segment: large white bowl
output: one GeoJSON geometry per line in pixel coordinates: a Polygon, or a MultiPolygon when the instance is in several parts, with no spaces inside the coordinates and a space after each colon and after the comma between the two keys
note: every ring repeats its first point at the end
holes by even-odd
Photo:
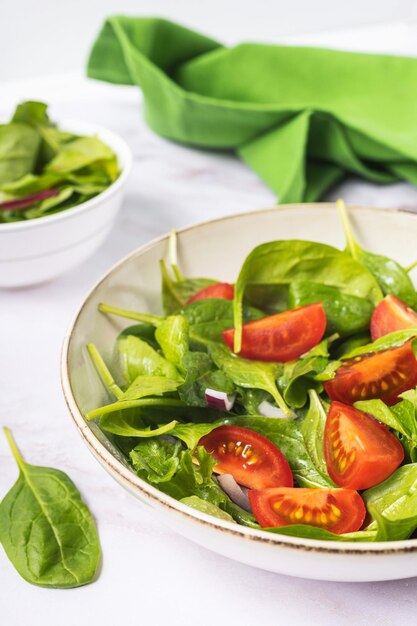
{"type": "Polygon", "coordinates": [[[125,141],[112,132],[94,124],[64,120],[59,123],[61,128],[80,135],[96,135],[112,148],[117,156],[121,172],[117,180],[102,193],[76,207],[42,218],[0,225],[0,288],[19,287],[47,281],[71,269],[86,259],[99,247],[111,230],[117,213],[120,209],[128,176],[131,168],[132,158],[130,150],[125,141]]]}
{"type": "MultiPolygon", "coordinates": [[[[158,261],[166,253],[167,239],[166,235],[138,249],[112,268],[92,290],[82,305],[65,339],[62,360],[62,379],[65,398],[76,425],[90,450],[109,473],[125,488],[144,503],[154,508],[156,515],[183,535],[212,550],[242,562],[275,572],[308,578],[339,581],[372,581],[405,578],[417,575],[417,540],[381,543],[340,543],[281,536],[250,529],[203,514],[184,505],[141,480],[128,466],[121,455],[94,424],[86,423],[83,416],[85,412],[109,401],[86,352],[86,342],[94,342],[106,359],[110,359],[116,335],[130,322],[98,313],[97,306],[100,301],[145,312],[160,312],[159,276],[158,261]]],[[[179,234],[180,262],[187,276],[210,276],[223,280],[234,281],[244,257],[257,244],[275,239],[300,238],[318,241],[343,247],[345,238],[334,206],[323,204],[280,206],[270,210],[237,215],[185,228],[179,234]]],[[[370,250],[389,255],[406,264],[414,260],[417,235],[417,218],[411,214],[361,207],[350,209],[358,239],[370,250]]]]}

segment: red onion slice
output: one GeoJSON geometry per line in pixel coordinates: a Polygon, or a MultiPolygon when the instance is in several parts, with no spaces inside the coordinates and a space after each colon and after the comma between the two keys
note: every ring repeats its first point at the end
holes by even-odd
{"type": "Polygon", "coordinates": [[[223,411],[230,411],[234,404],[237,395],[228,396],[226,392],[216,390],[208,388],[205,391],[205,397],[208,406],[223,411]]]}
{"type": "Polygon", "coordinates": [[[0,210],[5,211],[11,211],[25,209],[42,200],[55,196],[59,194],[59,190],[54,189],[50,189],[38,193],[25,196],[12,200],[0,203],[0,210]]]}
{"type": "Polygon", "coordinates": [[[290,419],[294,419],[298,416],[294,412],[289,416],[284,413],[280,408],[265,400],[260,403],[258,407],[259,414],[266,417],[272,418],[283,419],[281,418],[290,419]]]}
{"type": "Polygon", "coordinates": [[[245,510],[251,513],[251,508],[249,502],[247,491],[243,491],[242,487],[239,485],[231,474],[218,475],[217,479],[220,485],[225,492],[231,499],[233,502],[245,510]]]}

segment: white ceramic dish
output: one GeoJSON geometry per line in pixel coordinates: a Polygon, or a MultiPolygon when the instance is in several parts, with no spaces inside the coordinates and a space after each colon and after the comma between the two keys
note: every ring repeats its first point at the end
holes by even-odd
{"type": "Polygon", "coordinates": [[[110,231],[121,205],[127,180],[131,167],[132,159],[130,150],[125,141],[112,132],[96,125],[77,121],[64,120],[59,123],[61,128],[77,134],[86,135],[96,135],[112,148],[117,156],[121,173],[117,180],[101,194],[73,208],[42,218],[7,224],[0,224],[0,288],[19,287],[42,282],[52,279],[76,266],[90,256],[104,240],[110,231]]]}
{"type": "MultiPolygon", "coordinates": [[[[160,282],[158,260],[166,253],[167,237],[163,237],[138,249],[112,268],[92,290],[82,305],[65,339],[62,358],[62,378],[64,394],[74,421],[89,449],[110,474],[125,488],[144,503],[152,507],[159,518],[188,538],[217,552],[247,564],[275,572],[308,578],[338,581],[373,581],[405,578],[417,575],[417,539],[390,543],[338,543],[273,535],[220,520],[196,511],[164,494],[137,477],[129,468],[122,457],[95,425],[86,423],[82,415],[87,411],[109,401],[86,353],[86,343],[93,340],[106,359],[110,357],[116,334],[130,322],[97,313],[97,304],[103,301],[127,308],[156,313],[160,311],[160,282]]],[[[334,206],[322,204],[280,206],[270,210],[237,215],[186,228],[179,233],[180,262],[187,276],[209,276],[234,282],[244,257],[257,244],[275,239],[297,238],[313,240],[344,247],[344,239],[341,226],[334,206]]],[[[359,241],[372,251],[388,254],[407,265],[415,256],[415,242],[417,235],[417,218],[409,213],[358,207],[350,209],[359,241]]]]}

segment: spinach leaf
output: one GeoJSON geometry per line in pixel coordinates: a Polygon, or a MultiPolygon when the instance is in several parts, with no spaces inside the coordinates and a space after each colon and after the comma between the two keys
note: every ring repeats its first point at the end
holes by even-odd
{"type": "Polygon", "coordinates": [[[252,389],[250,388],[246,389],[241,387],[237,389],[238,398],[238,402],[244,409],[244,414],[251,415],[259,415],[259,406],[263,401],[267,401],[273,404],[273,399],[271,395],[267,392],[260,389],[252,389]]]}
{"type": "Polygon", "coordinates": [[[17,123],[10,123],[5,125],[0,125],[0,185],[17,180],[34,170],[40,146],[40,138],[37,132],[31,127],[25,124],[17,123]]]}
{"type": "Polygon", "coordinates": [[[209,424],[201,423],[193,424],[195,423],[178,423],[171,429],[169,434],[182,440],[191,451],[195,450],[201,438],[222,424],[214,422],[209,424]]]}
{"type": "Polygon", "coordinates": [[[184,357],[189,353],[188,340],[188,323],[184,316],[178,315],[167,317],[157,328],[155,334],[156,339],[161,348],[165,358],[179,368],[179,370],[183,369],[184,357]]]}
{"type": "Polygon", "coordinates": [[[285,401],[288,405],[294,408],[302,408],[306,403],[309,389],[314,389],[321,393],[322,389],[321,382],[315,380],[315,376],[323,372],[328,364],[328,358],[321,356],[314,356],[308,357],[307,354],[304,358],[284,364],[282,369],[282,373],[278,381],[281,390],[285,401]]]}
{"type": "Polygon", "coordinates": [[[20,575],[30,583],[47,587],[70,588],[90,583],[95,579],[100,561],[100,547],[97,533],[92,516],[74,484],[66,474],[56,469],[31,465],[27,464],[21,456],[8,429],[4,429],[19,470],[18,480],[0,504],[0,540],[8,557],[20,575]]]}
{"type": "Polygon", "coordinates": [[[277,387],[276,380],[282,370],[279,364],[248,360],[236,356],[227,348],[218,344],[213,344],[210,348],[210,354],[217,366],[232,380],[235,385],[245,388],[249,388],[262,389],[270,393],[277,404],[287,416],[291,416],[293,412],[288,408],[277,387]]]}
{"type": "Polygon", "coordinates": [[[331,286],[309,281],[296,281],[290,285],[288,299],[288,308],[293,308],[321,302],[325,310],[327,322],[326,333],[337,333],[342,336],[349,335],[368,329],[374,306],[369,300],[352,295],[345,294],[338,288],[331,286]]]}
{"type": "Polygon", "coordinates": [[[337,203],[347,242],[347,250],[353,258],[358,260],[374,275],[384,295],[391,294],[395,295],[410,306],[415,308],[417,305],[417,294],[412,282],[406,270],[397,262],[385,256],[368,252],[361,248],[354,238],[350,222],[344,202],[340,199],[337,203]]]}
{"type": "Polygon", "coordinates": [[[182,377],[175,365],[170,362],[155,350],[146,342],[135,336],[130,335],[118,337],[117,344],[118,360],[122,375],[127,384],[131,384],[139,375],[156,376],[162,376],[174,380],[182,381],[182,377]]]}
{"type": "Polygon", "coordinates": [[[399,468],[388,478],[378,485],[363,492],[362,496],[372,520],[367,529],[372,530],[377,529],[377,541],[393,541],[407,539],[417,527],[417,464],[413,463],[399,468]]]}
{"type": "MultiPolygon", "coordinates": [[[[178,422],[174,420],[157,428],[152,430],[148,427],[143,427],[140,423],[137,427],[138,417],[126,411],[121,412],[113,412],[102,416],[100,420],[100,428],[107,431],[122,437],[127,437],[148,438],[171,433],[177,423],[178,422]]],[[[141,421],[139,417],[139,422],[141,421]]]]}
{"type": "Polygon", "coordinates": [[[314,390],[309,390],[310,403],[309,408],[303,421],[300,428],[304,441],[307,452],[316,470],[323,478],[327,484],[334,486],[333,482],[329,476],[325,459],[324,448],[324,431],[326,422],[327,414],[329,407],[320,398],[314,390]]]}
{"type": "Polygon", "coordinates": [[[212,516],[228,521],[234,522],[233,518],[231,515],[224,511],[216,505],[206,500],[204,500],[196,496],[189,496],[179,500],[183,503],[199,511],[212,516]]]}
{"type": "Polygon", "coordinates": [[[142,340],[147,342],[150,346],[157,350],[159,349],[159,345],[155,338],[155,328],[153,325],[144,323],[142,324],[136,324],[128,327],[122,331],[118,336],[121,337],[131,335],[135,336],[142,340]]]}
{"type": "Polygon", "coordinates": [[[219,282],[215,280],[204,278],[191,278],[179,280],[173,280],[170,276],[165,263],[161,260],[160,264],[162,280],[162,299],[164,314],[169,315],[176,312],[185,305],[190,298],[202,289],[219,282]]]}
{"type": "Polygon", "coordinates": [[[417,337],[417,328],[412,329],[406,329],[393,332],[383,336],[373,342],[362,345],[343,355],[343,359],[347,359],[367,353],[380,351],[399,346],[403,344],[410,339],[417,337]]]}
{"type": "Polygon", "coordinates": [[[289,285],[296,281],[311,281],[338,288],[342,293],[366,299],[375,305],[382,299],[382,294],[377,282],[371,273],[359,262],[346,253],[326,244],[297,240],[284,240],[271,242],[259,245],[247,256],[240,271],[235,289],[234,311],[235,341],[235,351],[239,352],[241,347],[242,303],[246,288],[251,285],[289,285]]]}
{"type": "Polygon", "coordinates": [[[134,400],[151,396],[160,396],[166,393],[170,393],[175,392],[180,384],[180,381],[167,378],[160,376],[139,375],[131,384],[123,394],[121,398],[122,401],[134,400]]]}
{"type": "Polygon", "coordinates": [[[365,530],[338,535],[324,529],[310,525],[299,524],[276,528],[265,528],[266,531],[281,535],[299,537],[310,539],[344,542],[371,542],[376,540],[376,531],[369,530],[365,530]]]}
{"type": "Polygon", "coordinates": [[[237,425],[245,427],[255,431],[268,438],[279,448],[289,462],[296,483],[301,487],[332,487],[333,483],[325,476],[318,472],[314,463],[306,447],[305,439],[301,430],[302,428],[303,418],[293,419],[277,419],[258,416],[238,416],[226,418],[222,423],[237,425]]]}

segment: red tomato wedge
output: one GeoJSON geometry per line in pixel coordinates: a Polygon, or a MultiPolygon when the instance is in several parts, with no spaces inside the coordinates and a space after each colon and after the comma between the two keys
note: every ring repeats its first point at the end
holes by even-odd
{"type": "Polygon", "coordinates": [[[230,300],[234,300],[234,288],[232,284],[226,283],[220,283],[220,282],[209,286],[199,291],[187,300],[186,304],[189,304],[195,301],[205,299],[213,298],[230,300]]]}
{"type": "Polygon", "coordinates": [[[327,469],[332,480],[340,487],[360,490],[369,488],[378,484],[390,476],[404,460],[404,450],[398,439],[390,432],[388,428],[369,415],[351,406],[336,401],[331,404],[326,422],[324,434],[324,446],[327,469]]]}
{"type": "Polygon", "coordinates": [[[265,437],[249,429],[237,426],[229,426],[225,425],[215,429],[200,440],[199,445],[204,446],[206,450],[212,454],[217,463],[214,469],[217,473],[223,474],[227,473],[232,475],[239,484],[254,489],[261,489],[280,486],[293,487],[292,473],[287,460],[278,447],[265,437]]]}
{"type": "Polygon", "coordinates": [[[377,352],[364,354],[345,361],[337,370],[334,379],[324,382],[324,387],[330,398],[348,404],[352,404],[357,401],[378,398],[382,400],[389,405],[396,404],[399,394],[417,386],[417,361],[411,346],[411,342],[407,342],[401,346],[377,352]]]}
{"type": "Polygon", "coordinates": [[[387,295],[377,306],[374,311],[371,320],[370,326],[371,336],[373,341],[385,335],[395,331],[411,328],[417,328],[417,312],[400,299],[393,295],[387,295]]]}
{"type": "MultiPolygon", "coordinates": [[[[317,345],[321,340],[324,334],[326,326],[326,316],[321,302],[310,305],[299,307],[244,324],[242,332],[242,347],[239,355],[245,358],[263,361],[286,362],[297,358],[317,345]]],[[[233,350],[234,342],[234,328],[223,331],[223,337],[226,344],[233,350]]]]}
{"type": "Polygon", "coordinates": [[[306,524],[322,528],[337,534],[357,531],[361,528],[366,514],[364,502],[356,491],[349,489],[282,488],[281,488],[274,488],[261,490],[252,490],[248,491],[249,501],[255,518],[262,527],[278,527],[297,524],[306,524]]]}

